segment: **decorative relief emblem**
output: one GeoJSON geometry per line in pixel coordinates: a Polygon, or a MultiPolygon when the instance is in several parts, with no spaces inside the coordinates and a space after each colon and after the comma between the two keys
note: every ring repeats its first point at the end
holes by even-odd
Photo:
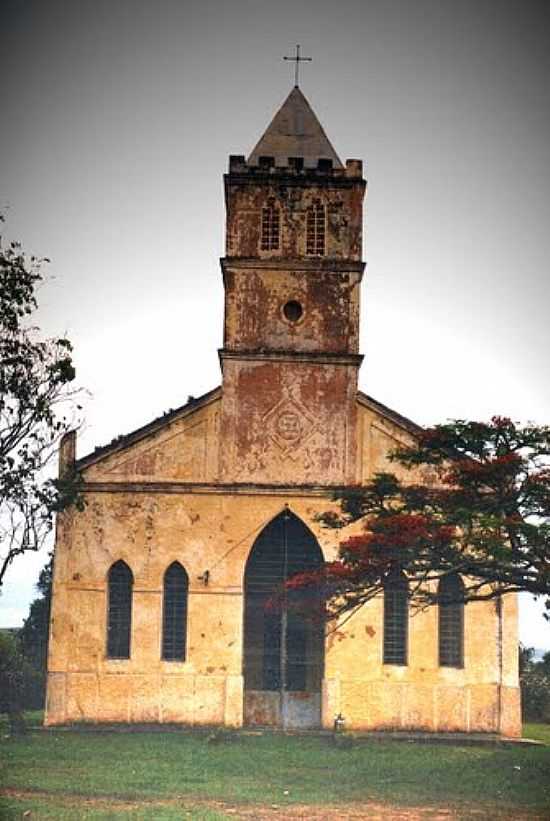
{"type": "Polygon", "coordinates": [[[292,453],[298,445],[303,445],[315,431],[317,426],[314,418],[309,412],[292,394],[291,390],[284,388],[282,399],[262,418],[266,428],[266,433],[281,451],[283,455],[292,457],[292,453]]]}
{"type": "Polygon", "coordinates": [[[281,413],[277,419],[276,424],[276,431],[279,437],[285,441],[292,442],[299,439],[301,432],[300,419],[297,413],[290,410],[286,410],[281,413]]]}

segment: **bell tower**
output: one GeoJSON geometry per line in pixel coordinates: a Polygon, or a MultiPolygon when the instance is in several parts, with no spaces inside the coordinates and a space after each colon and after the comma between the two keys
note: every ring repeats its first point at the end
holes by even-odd
{"type": "Polygon", "coordinates": [[[344,167],[300,88],[294,87],[248,158],[231,155],[225,181],[226,221],[226,255],[221,261],[225,293],[224,347],[219,351],[223,377],[220,456],[221,481],[272,484],[346,484],[356,480],[356,406],[357,374],[362,358],[358,352],[359,324],[359,289],[362,276],[362,205],[366,186],[360,160],[348,160],[344,167]]]}

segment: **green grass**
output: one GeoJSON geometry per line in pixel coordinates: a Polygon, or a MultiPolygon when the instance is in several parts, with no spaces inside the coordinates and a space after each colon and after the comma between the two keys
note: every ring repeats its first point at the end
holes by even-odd
{"type": "MultiPolygon", "coordinates": [[[[215,819],[227,817],[214,806],[217,800],[225,805],[276,804],[283,808],[293,804],[334,805],[368,801],[406,806],[426,805],[458,808],[465,813],[468,807],[486,806],[488,818],[502,813],[518,817],[519,810],[543,813],[550,807],[550,747],[494,747],[446,746],[385,741],[356,745],[349,749],[336,749],[328,739],[271,735],[243,736],[213,745],[206,743],[205,737],[186,733],[94,733],[75,731],[34,733],[18,739],[1,738],[2,787],[11,789],[0,805],[0,818],[20,818],[23,810],[30,809],[34,818],[71,819],[130,818],[149,819],[194,818],[215,819]],[[13,795],[14,789],[25,795],[13,795]]],[[[550,726],[526,724],[525,736],[550,742],[550,726]]]]}
{"type": "Polygon", "coordinates": [[[550,724],[525,723],[523,727],[523,737],[526,738],[540,741],[550,746],[550,724]]]}

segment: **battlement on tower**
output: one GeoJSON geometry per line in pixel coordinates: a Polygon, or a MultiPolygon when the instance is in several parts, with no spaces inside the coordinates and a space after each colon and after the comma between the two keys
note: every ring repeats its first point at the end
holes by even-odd
{"type": "Polygon", "coordinates": [[[256,179],[289,177],[301,179],[311,178],[317,180],[326,178],[342,179],[349,178],[357,180],[363,178],[363,162],[358,159],[347,159],[345,167],[335,166],[332,160],[327,158],[318,158],[315,166],[307,158],[302,156],[286,158],[286,164],[281,164],[281,159],[274,156],[259,156],[256,161],[248,162],[244,155],[230,155],[228,172],[231,176],[238,175],[250,175],[256,179]]]}

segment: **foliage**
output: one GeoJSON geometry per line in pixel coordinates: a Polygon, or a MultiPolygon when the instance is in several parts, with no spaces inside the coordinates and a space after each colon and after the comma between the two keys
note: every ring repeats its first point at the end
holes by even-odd
{"type": "Polygon", "coordinates": [[[535,652],[535,648],[526,646],[520,643],[518,650],[518,665],[520,677],[527,669],[528,670],[534,659],[535,652]]]}
{"type": "Polygon", "coordinates": [[[542,660],[538,662],[534,660],[534,648],[520,647],[520,681],[522,701],[522,713],[524,721],[529,721],[550,723],[550,650],[544,654],[542,660]]]}
{"type": "Polygon", "coordinates": [[[49,560],[40,573],[36,588],[39,596],[33,600],[30,606],[29,613],[19,633],[19,640],[22,654],[33,672],[32,678],[27,684],[25,703],[25,709],[39,709],[44,706],[47,663],[48,640],[53,570],[53,554],[50,554],[49,560]]]}
{"type": "Polygon", "coordinates": [[[45,677],[43,670],[37,670],[25,655],[21,646],[20,635],[5,630],[0,632],[0,713],[4,712],[9,715],[13,730],[20,731],[23,727],[22,714],[24,710],[43,703],[45,677]]]}
{"type": "Polygon", "coordinates": [[[6,631],[0,631],[0,712],[11,712],[13,708],[23,709],[19,703],[20,695],[22,691],[23,676],[22,672],[23,660],[17,640],[13,633],[6,631]]]}
{"type": "Polygon", "coordinates": [[[539,669],[534,668],[525,672],[520,679],[522,700],[522,715],[524,720],[527,721],[550,723],[550,675],[539,669]]]}
{"type": "Polygon", "coordinates": [[[382,591],[385,582],[397,566],[408,575],[411,597],[421,606],[438,602],[438,581],[452,573],[460,573],[467,582],[461,595],[465,601],[492,599],[508,592],[527,591],[535,595],[550,596],[550,427],[531,425],[520,426],[505,418],[495,417],[487,423],[458,420],[419,432],[413,446],[400,448],[389,456],[401,466],[402,479],[393,473],[378,473],[368,484],[349,488],[337,496],[339,511],[330,511],[320,517],[325,526],[338,529],[357,522],[361,530],[339,542],[339,559],[325,566],[320,573],[298,575],[289,581],[291,587],[321,586],[329,605],[329,615],[337,616],[355,609],[382,591]]]}
{"type": "Polygon", "coordinates": [[[26,658],[33,662],[37,668],[45,667],[47,656],[47,645],[51,599],[53,568],[53,554],[50,554],[48,562],[40,572],[36,588],[39,596],[31,602],[29,613],[19,633],[22,649],[26,658]]]}
{"type": "Polygon", "coordinates": [[[0,634],[0,712],[6,712],[9,718],[11,730],[13,734],[23,733],[25,729],[25,723],[23,717],[23,710],[26,698],[27,688],[32,681],[34,671],[30,667],[22,655],[17,636],[3,630],[0,634]]]}
{"type": "Polygon", "coordinates": [[[550,651],[548,651],[543,654],[542,660],[538,663],[538,667],[541,671],[550,676],[550,651]]]}
{"type": "Polygon", "coordinates": [[[52,526],[53,514],[77,500],[75,477],[64,477],[62,481],[45,478],[45,471],[63,435],[79,424],[75,417],[80,409],[75,402],[76,393],[69,388],[75,377],[71,344],[67,338],[41,339],[38,329],[31,324],[31,318],[37,307],[37,290],[44,278],[41,269],[48,260],[25,256],[18,242],[5,245],[0,237],[0,587],[10,563],[20,554],[40,549],[52,526]]]}

